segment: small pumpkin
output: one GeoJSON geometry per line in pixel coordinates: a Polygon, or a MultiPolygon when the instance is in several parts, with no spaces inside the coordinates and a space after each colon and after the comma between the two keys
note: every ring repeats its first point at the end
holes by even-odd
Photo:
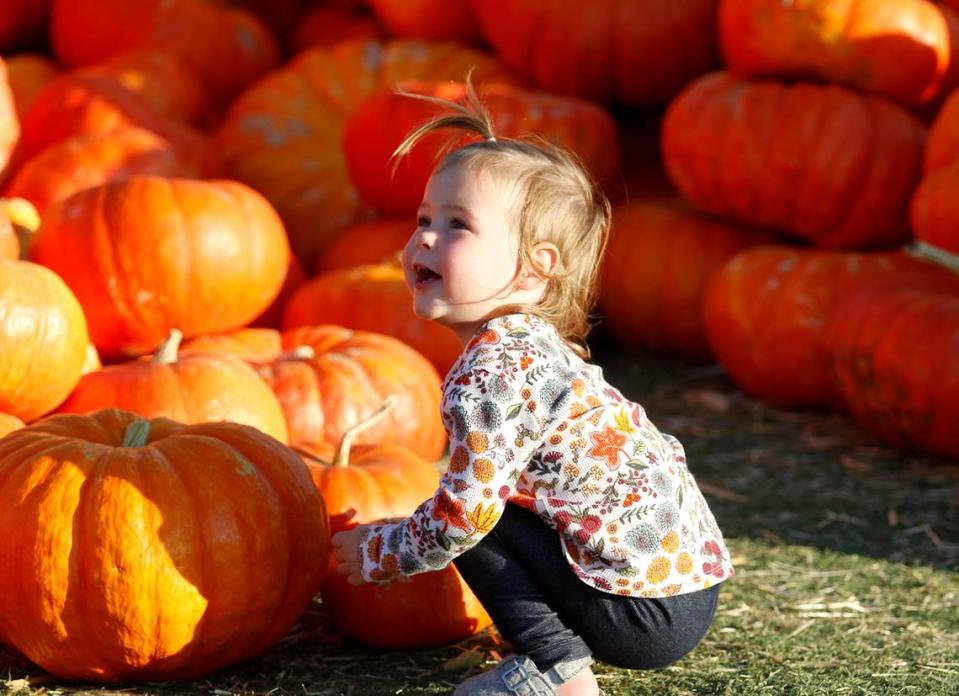
{"type": "Polygon", "coordinates": [[[790,232],[821,246],[841,248],[883,247],[908,240],[908,201],[921,175],[925,130],[918,120],[899,107],[880,98],[862,95],[840,86],[803,83],[785,84],[768,80],[750,81],[728,72],[716,72],[696,80],[669,106],[663,121],[662,142],[664,161],[671,179],[683,196],[701,210],[742,222],[790,232]]]}
{"type": "Polygon", "coordinates": [[[760,246],[742,251],[731,259],[710,279],[704,298],[704,325],[710,345],[725,370],[745,392],[772,403],[789,407],[843,407],[826,341],[826,327],[832,311],[842,298],[877,285],[886,287],[940,290],[959,294],[959,277],[945,269],[911,257],[902,252],[852,252],[772,246],[760,246]]]}
{"type": "Polygon", "coordinates": [[[370,331],[395,337],[412,347],[427,358],[441,375],[445,375],[463,350],[462,346],[454,331],[433,321],[416,316],[413,310],[413,300],[400,264],[386,263],[330,271],[310,279],[291,296],[283,314],[282,325],[285,329],[324,324],[333,324],[356,330],[370,331]]]}
{"type": "Polygon", "coordinates": [[[141,355],[152,350],[176,327],[187,336],[230,330],[248,324],[269,306],[280,291],[289,263],[289,247],[280,218],[263,197],[242,183],[223,180],[204,181],[138,176],[84,190],[48,208],[31,245],[31,258],[55,270],[76,293],[88,316],[91,337],[105,359],[141,355]]]}
{"type": "Polygon", "coordinates": [[[47,268],[25,261],[0,259],[0,385],[0,411],[29,422],[49,413],[65,399],[79,381],[89,341],[84,313],[75,295],[59,276],[47,268]]]}
{"type": "MultiPolygon", "coordinates": [[[[394,582],[386,585],[368,584],[353,586],[330,565],[322,590],[322,596],[339,632],[364,644],[391,649],[409,649],[443,644],[463,639],[489,626],[493,622],[452,564],[443,570],[413,575],[405,582],[394,582]]],[[[390,404],[388,400],[383,408],[345,433],[335,453],[330,445],[298,448],[316,486],[323,496],[330,519],[330,535],[360,524],[409,515],[421,503],[434,494],[439,482],[439,474],[435,466],[402,447],[388,444],[352,446],[353,437],[389,412],[390,404]]]]}
{"type": "Polygon", "coordinates": [[[152,357],[108,366],[84,375],[68,398],[57,410],[62,413],[87,413],[104,408],[117,408],[137,413],[148,418],[165,417],[187,424],[217,421],[228,421],[252,426],[285,443],[288,438],[286,423],[280,404],[269,388],[243,360],[229,355],[192,353],[179,357],[178,350],[183,335],[174,330],[152,357]]]}
{"type": "Polygon", "coordinates": [[[148,420],[130,412],[108,409],[88,415],[56,415],[0,439],[0,529],[0,639],[58,678],[101,682],[191,679],[259,654],[285,635],[321,586],[328,562],[329,537],[324,507],[298,455],[256,429],[233,423],[210,423],[188,426],[163,418],[148,420]]]}
{"type": "Polygon", "coordinates": [[[838,384],[847,408],[859,424],[881,439],[896,446],[914,448],[942,457],[959,458],[959,365],[956,359],[956,347],[959,343],[959,294],[878,289],[849,298],[838,305],[829,326],[828,339],[838,384]]]}

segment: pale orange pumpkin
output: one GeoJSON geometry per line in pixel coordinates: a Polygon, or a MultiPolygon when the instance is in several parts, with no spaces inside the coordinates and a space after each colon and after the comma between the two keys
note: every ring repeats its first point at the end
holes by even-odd
{"type": "Polygon", "coordinates": [[[182,335],[174,331],[152,357],[108,366],[83,375],[68,399],[59,407],[58,412],[84,414],[104,408],[118,408],[150,418],[164,417],[188,424],[216,421],[228,421],[252,426],[285,443],[288,437],[285,419],[279,403],[269,388],[244,361],[231,355],[194,353],[179,357],[178,351],[182,335]]]}
{"type": "Polygon", "coordinates": [[[56,677],[101,682],[191,679],[260,653],[285,635],[321,586],[328,562],[329,537],[324,506],[300,457],[273,439],[246,425],[210,423],[188,426],[163,418],[148,420],[132,413],[109,409],[86,416],[56,415],[0,439],[0,529],[0,639],[56,677]]]}
{"type": "Polygon", "coordinates": [[[496,81],[516,82],[493,57],[452,43],[430,43],[413,40],[399,40],[384,44],[373,41],[355,40],[305,51],[281,69],[264,78],[234,101],[217,135],[227,174],[254,187],[269,199],[284,220],[294,252],[309,268],[336,232],[373,216],[349,180],[342,144],[343,130],[350,115],[371,95],[408,79],[434,80],[463,79],[471,67],[475,82],[496,81]]]}
{"type": "Polygon", "coordinates": [[[79,381],[89,341],[84,313],[76,297],[63,280],[51,270],[26,261],[0,259],[0,410],[29,422],[51,411],[65,399],[79,381]]]}
{"type": "Polygon", "coordinates": [[[91,338],[105,359],[151,352],[174,327],[189,336],[238,328],[250,322],[269,306],[280,290],[289,264],[289,248],[280,218],[263,197],[239,182],[134,177],[83,191],[48,208],[31,245],[32,258],[58,272],[77,295],[88,316],[91,338]]]}

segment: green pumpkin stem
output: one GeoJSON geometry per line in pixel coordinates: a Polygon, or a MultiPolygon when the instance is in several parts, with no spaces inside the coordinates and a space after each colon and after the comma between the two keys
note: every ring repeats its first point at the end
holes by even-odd
{"type": "Polygon", "coordinates": [[[178,359],[178,351],[183,338],[182,332],[177,329],[171,329],[168,337],[155,353],[153,359],[153,363],[164,365],[176,363],[178,359]]]}
{"type": "Polygon", "coordinates": [[[388,415],[396,403],[396,396],[390,395],[385,400],[382,406],[375,412],[367,418],[361,421],[347,430],[343,435],[333,464],[334,467],[346,467],[349,463],[349,456],[353,439],[365,430],[376,424],[388,415]]]}
{"type": "Polygon", "coordinates": [[[905,251],[910,255],[921,260],[934,263],[954,273],[959,274],[959,254],[951,253],[940,248],[922,241],[915,241],[905,245],[905,251]]]}
{"type": "Polygon", "coordinates": [[[148,441],[151,429],[151,424],[149,420],[138,418],[128,424],[125,430],[121,446],[124,447],[134,448],[144,446],[148,441]]]}

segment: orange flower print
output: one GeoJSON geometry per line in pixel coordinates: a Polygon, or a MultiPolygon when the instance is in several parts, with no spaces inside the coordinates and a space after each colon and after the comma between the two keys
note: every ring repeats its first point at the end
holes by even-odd
{"type": "Polygon", "coordinates": [[[445,522],[443,532],[445,533],[450,525],[464,530],[468,530],[470,525],[464,514],[465,509],[465,505],[463,501],[452,497],[447,490],[443,489],[438,493],[433,502],[432,518],[436,520],[445,522]]]}
{"type": "Polygon", "coordinates": [[[627,436],[618,432],[613,428],[606,424],[602,433],[590,433],[590,437],[593,443],[593,447],[588,452],[588,456],[600,459],[605,459],[610,470],[615,471],[619,466],[619,457],[623,452],[622,448],[627,441],[627,436]]]}
{"type": "Polygon", "coordinates": [[[469,456],[465,448],[459,446],[453,453],[450,458],[449,469],[455,473],[461,473],[466,470],[469,462],[469,456]]]}
{"type": "Polygon", "coordinates": [[[367,554],[371,562],[378,564],[380,561],[380,557],[382,550],[382,537],[379,535],[375,535],[369,539],[367,546],[367,554]]]}
{"type": "Polygon", "coordinates": [[[528,356],[522,356],[520,360],[520,368],[525,371],[533,362],[533,358],[528,356]]]}

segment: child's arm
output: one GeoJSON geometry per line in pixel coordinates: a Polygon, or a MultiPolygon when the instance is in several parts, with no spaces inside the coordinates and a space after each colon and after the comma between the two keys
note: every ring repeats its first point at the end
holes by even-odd
{"type": "Polygon", "coordinates": [[[386,582],[396,577],[441,569],[481,540],[496,524],[503,512],[507,500],[514,491],[519,477],[541,440],[543,419],[552,404],[535,403],[529,379],[532,362],[524,360],[497,370],[491,361],[471,362],[472,367],[459,374],[447,390],[445,419],[450,439],[450,463],[434,496],[420,505],[409,518],[398,522],[369,526],[359,549],[363,580],[374,582],[386,582]]]}

